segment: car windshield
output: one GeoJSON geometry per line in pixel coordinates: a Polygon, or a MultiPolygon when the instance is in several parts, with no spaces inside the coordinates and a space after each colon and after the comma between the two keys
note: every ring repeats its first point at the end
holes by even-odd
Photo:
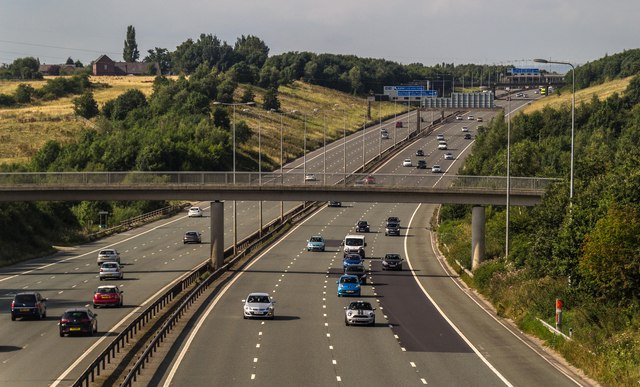
{"type": "Polygon", "coordinates": [[[353,277],[342,277],[340,281],[342,283],[346,284],[357,283],[359,282],[357,278],[353,277]]]}
{"type": "Polygon", "coordinates": [[[311,237],[310,240],[310,242],[322,242],[322,238],[320,237],[311,237]]]}
{"type": "Polygon", "coordinates": [[[268,296],[259,296],[253,295],[255,296],[250,296],[247,301],[247,302],[252,303],[269,303],[270,301],[268,296]]]}
{"type": "Polygon", "coordinates": [[[348,309],[355,310],[372,310],[372,307],[370,303],[366,302],[353,302],[349,305],[348,309]]]}
{"type": "Polygon", "coordinates": [[[114,288],[98,288],[97,292],[101,294],[112,294],[117,293],[116,289],[114,288]]]}
{"type": "Polygon", "coordinates": [[[36,296],[32,294],[23,294],[21,295],[16,295],[15,300],[16,302],[21,303],[35,303],[36,299],[36,296]]]}
{"type": "Polygon", "coordinates": [[[363,240],[361,239],[346,239],[345,245],[350,246],[362,246],[363,244],[363,240]]]}
{"type": "Polygon", "coordinates": [[[366,226],[368,224],[367,221],[360,221],[359,220],[358,225],[362,226],[366,226]]]}
{"type": "Polygon", "coordinates": [[[388,222],[387,227],[390,228],[396,228],[398,227],[398,223],[392,222],[388,222]]]}
{"type": "Polygon", "coordinates": [[[195,232],[187,232],[186,235],[189,236],[195,236],[198,234],[195,232]]]}

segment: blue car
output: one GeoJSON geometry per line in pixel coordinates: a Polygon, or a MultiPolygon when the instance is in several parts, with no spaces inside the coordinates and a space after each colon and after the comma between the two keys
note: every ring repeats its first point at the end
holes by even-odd
{"type": "Polygon", "coordinates": [[[324,252],[325,250],[325,241],[323,237],[319,235],[315,235],[310,238],[307,243],[307,251],[317,251],[324,252]]]}
{"type": "Polygon", "coordinates": [[[343,269],[344,269],[349,265],[358,265],[363,264],[363,260],[359,254],[347,254],[343,260],[343,269]]]}
{"type": "Polygon", "coordinates": [[[342,275],[336,283],[338,284],[337,293],[338,297],[343,296],[360,296],[361,292],[360,281],[358,277],[354,275],[342,275]]]}

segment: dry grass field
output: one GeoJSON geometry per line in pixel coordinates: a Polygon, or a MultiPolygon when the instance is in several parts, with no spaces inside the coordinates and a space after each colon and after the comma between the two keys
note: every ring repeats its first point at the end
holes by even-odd
{"type": "MultiPolygon", "coordinates": [[[[288,112],[282,115],[283,136],[285,143],[285,158],[290,158],[301,153],[304,128],[304,112],[307,122],[307,140],[310,148],[321,143],[326,123],[327,140],[341,137],[344,129],[349,133],[361,128],[365,120],[367,102],[363,98],[296,81],[293,85],[280,87],[279,98],[282,112],[288,112]]],[[[64,142],[72,141],[79,131],[88,125],[85,121],[76,119],[73,113],[72,97],[66,97],[53,101],[43,102],[24,107],[10,108],[0,108],[0,163],[22,162],[26,161],[49,140],[64,142]]],[[[262,135],[263,152],[270,156],[274,163],[279,165],[281,115],[267,112],[260,108],[263,100],[264,89],[255,88],[257,107],[236,108],[236,120],[245,120],[255,132],[253,138],[238,151],[248,156],[257,154],[258,144],[257,132],[259,127],[262,135]]],[[[152,93],[153,77],[139,77],[91,77],[91,82],[106,84],[110,87],[94,89],[94,96],[99,106],[130,89],[139,89],[147,96],[152,93]]],[[[371,115],[374,122],[378,121],[380,110],[382,117],[390,117],[405,110],[402,106],[389,103],[377,103],[372,103],[371,115]]],[[[21,82],[15,81],[0,81],[0,93],[12,94],[19,83],[27,83],[36,88],[42,87],[46,80],[40,81],[21,82]]],[[[236,100],[239,100],[244,91],[242,85],[236,92],[236,100]]]]}
{"type": "MultiPolygon", "coordinates": [[[[594,95],[601,100],[605,99],[615,93],[623,94],[632,77],[628,77],[626,78],[612,81],[599,85],[576,91],[576,106],[579,106],[581,102],[588,103],[594,95]]],[[[565,104],[570,105],[571,101],[572,93],[564,91],[560,96],[554,95],[545,97],[533,103],[523,110],[523,113],[529,113],[540,110],[547,106],[554,108],[558,108],[565,104]]]]}
{"type": "MultiPolygon", "coordinates": [[[[63,142],[71,141],[78,131],[87,125],[81,120],[77,120],[73,113],[72,100],[74,96],[23,107],[11,108],[0,108],[0,163],[21,162],[27,161],[39,148],[49,140],[57,140],[63,142]]],[[[91,82],[109,84],[109,88],[99,88],[95,90],[94,97],[100,106],[109,100],[115,98],[127,90],[133,88],[138,89],[147,95],[151,95],[153,77],[90,77],[91,82]]],[[[0,81],[0,93],[12,94],[20,83],[26,83],[35,88],[41,88],[50,77],[46,77],[45,80],[24,82],[16,81],[0,81]]]]}

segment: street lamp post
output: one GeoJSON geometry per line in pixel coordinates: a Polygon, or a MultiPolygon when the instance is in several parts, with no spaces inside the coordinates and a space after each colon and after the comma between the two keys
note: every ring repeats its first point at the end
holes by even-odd
{"type": "Polygon", "coordinates": [[[255,102],[237,103],[226,103],[215,101],[212,103],[215,105],[232,106],[233,110],[232,121],[232,128],[233,146],[232,150],[233,156],[233,184],[236,184],[236,120],[235,118],[236,106],[251,106],[255,105],[255,102]]]}
{"type": "Polygon", "coordinates": [[[510,132],[511,110],[511,98],[508,98],[508,104],[507,111],[508,109],[507,144],[507,171],[506,204],[506,219],[505,242],[505,259],[508,259],[509,253],[509,236],[510,206],[510,132]]]}
{"type": "Polygon", "coordinates": [[[571,143],[570,166],[570,193],[569,197],[571,203],[573,199],[574,189],[574,147],[575,125],[575,66],[571,63],[568,62],[554,61],[543,59],[534,59],[533,61],[537,63],[558,64],[571,66],[572,70],[572,99],[571,122],[571,143]]]}
{"type": "MultiPolygon", "coordinates": [[[[237,103],[224,103],[216,101],[212,103],[215,105],[233,106],[233,123],[232,127],[233,135],[233,150],[232,148],[233,156],[233,184],[236,185],[236,133],[235,110],[236,106],[242,105],[246,105],[250,106],[255,105],[255,102],[237,103]]],[[[233,200],[233,236],[234,240],[233,247],[233,253],[235,257],[237,254],[237,215],[236,200],[233,200]]]]}

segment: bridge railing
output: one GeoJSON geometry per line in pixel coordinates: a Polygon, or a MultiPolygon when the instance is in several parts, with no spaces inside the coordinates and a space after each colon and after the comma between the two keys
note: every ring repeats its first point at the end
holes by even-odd
{"type": "MultiPolygon", "coordinates": [[[[199,186],[225,186],[258,187],[291,186],[336,187],[336,182],[345,181],[347,186],[360,186],[400,188],[436,189],[440,188],[505,190],[508,182],[505,176],[468,176],[443,173],[385,174],[375,173],[328,173],[292,170],[284,173],[276,172],[259,173],[255,172],[183,172],[60,172],[0,173],[0,191],[14,188],[35,187],[61,187],[122,187],[199,186]]],[[[535,177],[511,177],[511,189],[538,191],[543,190],[560,179],[535,177]]]]}

